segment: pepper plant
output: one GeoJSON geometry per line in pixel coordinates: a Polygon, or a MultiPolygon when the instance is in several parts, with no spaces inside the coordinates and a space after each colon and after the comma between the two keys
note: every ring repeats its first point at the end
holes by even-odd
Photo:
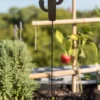
{"type": "MultiPolygon", "coordinates": [[[[82,60],[85,60],[86,58],[85,52],[86,48],[84,48],[88,45],[90,45],[90,46],[93,51],[92,53],[94,53],[94,58],[97,58],[97,47],[94,42],[93,39],[93,33],[91,31],[87,31],[87,33],[83,34],[85,33],[78,32],[78,34],[73,34],[66,37],[65,38],[61,32],[57,30],[56,33],[55,38],[56,36],[57,41],[59,41],[59,43],[62,49],[63,53],[61,53],[67,55],[65,56],[70,56],[72,61],[74,56],[75,58],[77,55],[78,61],[78,63],[82,64],[82,60]],[[76,41],[77,43],[76,51],[74,54],[74,46],[73,41],[76,41]]],[[[96,61],[98,59],[94,59],[96,63],[96,61]]]]}
{"type": "MultiPolygon", "coordinates": [[[[56,33],[56,35],[55,36],[59,43],[61,47],[63,52],[62,52],[61,59],[62,63],[67,64],[70,62],[73,63],[73,59],[76,58],[77,60],[76,68],[77,67],[79,81],[81,81],[79,70],[79,66],[84,63],[83,62],[85,59],[86,61],[86,56],[85,52],[87,44],[88,46],[89,44],[93,52],[92,52],[94,55],[94,59],[96,63],[97,61],[97,48],[93,40],[93,34],[92,32],[88,30],[88,32],[86,29],[85,33],[78,32],[77,34],[72,34],[66,37],[65,38],[61,32],[57,30],[56,33]],[[78,47],[74,48],[74,41],[78,42],[77,43],[77,46],[78,47]],[[72,59],[70,60],[66,59],[68,58],[72,59]],[[62,56],[63,54],[64,56],[63,58],[62,56]]],[[[82,92],[82,85],[80,85],[81,90],[82,92]]]]}

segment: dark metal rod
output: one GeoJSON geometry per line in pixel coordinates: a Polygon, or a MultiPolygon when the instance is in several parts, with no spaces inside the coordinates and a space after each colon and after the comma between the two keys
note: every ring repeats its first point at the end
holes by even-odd
{"type": "Polygon", "coordinates": [[[52,22],[52,27],[51,28],[52,32],[50,33],[52,33],[51,38],[51,98],[52,100],[53,92],[53,46],[54,48],[53,44],[54,46],[53,41],[54,36],[53,35],[54,31],[53,24],[53,20],[52,22]]]}

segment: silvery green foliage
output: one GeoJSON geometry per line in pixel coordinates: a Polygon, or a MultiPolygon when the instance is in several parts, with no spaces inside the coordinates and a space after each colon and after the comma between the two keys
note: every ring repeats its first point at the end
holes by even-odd
{"type": "Polygon", "coordinates": [[[34,66],[33,62],[32,64],[32,59],[30,54],[27,48],[27,46],[24,42],[17,40],[2,40],[0,43],[0,100],[12,100],[10,99],[19,100],[31,100],[33,92],[38,86],[37,84],[34,80],[30,79],[29,80],[29,75],[31,72],[34,66]]]}
{"type": "Polygon", "coordinates": [[[0,94],[1,94],[3,99],[11,98],[12,94],[11,93],[13,85],[12,82],[13,77],[12,76],[13,72],[12,71],[11,64],[12,60],[11,62],[11,57],[9,55],[9,50],[10,44],[6,43],[6,41],[2,41],[1,43],[0,41],[0,94]]]}

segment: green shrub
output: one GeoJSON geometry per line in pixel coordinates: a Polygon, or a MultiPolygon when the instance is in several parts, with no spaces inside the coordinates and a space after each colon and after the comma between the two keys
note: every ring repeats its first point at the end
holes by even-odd
{"type": "Polygon", "coordinates": [[[27,46],[24,42],[17,40],[1,40],[0,43],[0,100],[31,100],[33,92],[34,91],[38,88],[38,84],[33,80],[29,78],[29,74],[30,74],[34,66],[33,62],[32,64],[32,59],[30,54],[27,48],[27,46]]]}

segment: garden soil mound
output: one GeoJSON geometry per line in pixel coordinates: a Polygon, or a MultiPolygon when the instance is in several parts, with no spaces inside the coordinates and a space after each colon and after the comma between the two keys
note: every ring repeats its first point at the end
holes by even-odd
{"type": "MultiPolygon", "coordinates": [[[[53,89],[52,94],[55,99],[52,99],[55,100],[100,100],[100,90],[98,90],[96,89],[96,85],[94,84],[95,85],[91,84],[93,85],[84,85],[83,87],[83,91],[85,92],[81,93],[80,92],[78,93],[72,93],[71,88],[70,86],[67,86],[67,88],[59,88],[53,89]]],[[[51,90],[50,89],[46,87],[47,88],[43,88],[36,91],[35,92],[33,99],[34,100],[52,100],[51,98],[51,90]]]]}

